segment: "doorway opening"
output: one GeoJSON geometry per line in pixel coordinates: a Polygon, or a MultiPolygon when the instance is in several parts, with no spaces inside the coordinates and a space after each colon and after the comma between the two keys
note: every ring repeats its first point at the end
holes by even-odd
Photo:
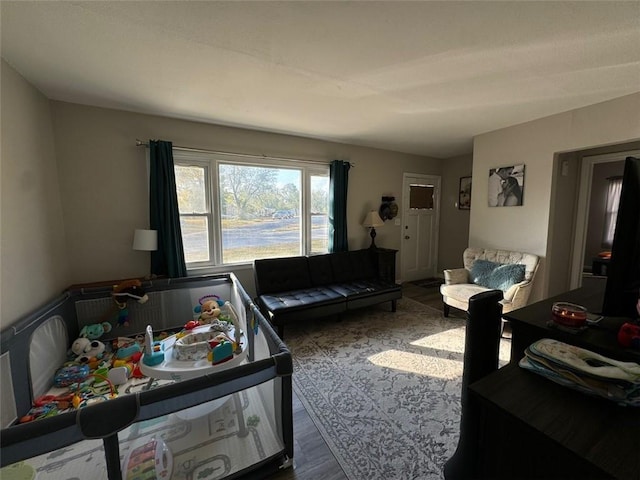
{"type": "Polygon", "coordinates": [[[615,178],[621,176],[624,168],[624,159],[628,156],[636,156],[640,151],[626,151],[608,154],[587,156],[582,157],[573,251],[570,288],[578,288],[593,277],[606,277],[607,259],[606,253],[610,247],[607,243],[607,224],[610,220],[611,212],[607,212],[607,207],[613,205],[608,201],[609,187],[614,186],[615,178]]]}

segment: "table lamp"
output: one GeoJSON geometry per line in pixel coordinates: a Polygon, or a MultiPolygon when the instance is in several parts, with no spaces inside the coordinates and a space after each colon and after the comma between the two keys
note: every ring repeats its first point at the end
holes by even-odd
{"type": "MultiPolygon", "coordinates": [[[[157,251],[158,247],[157,236],[157,230],[143,229],[136,229],[134,233],[134,238],[132,246],[133,250],[142,251],[146,251],[150,252],[157,251]]],[[[152,274],[145,275],[145,279],[150,279],[156,276],[152,274]]]]}
{"type": "Polygon", "coordinates": [[[134,233],[134,237],[132,249],[136,250],[143,251],[157,251],[157,230],[140,229],[136,229],[134,233]]]}
{"type": "Polygon", "coordinates": [[[376,234],[375,227],[380,227],[384,225],[383,221],[375,210],[370,210],[372,211],[368,212],[362,224],[365,228],[370,228],[371,243],[370,248],[376,248],[375,242],[375,238],[376,234]]]}

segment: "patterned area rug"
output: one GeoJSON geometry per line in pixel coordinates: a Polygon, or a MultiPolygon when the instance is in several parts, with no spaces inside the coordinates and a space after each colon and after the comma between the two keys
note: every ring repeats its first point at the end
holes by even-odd
{"type": "MultiPolygon", "coordinates": [[[[444,462],[455,452],[459,433],[460,396],[464,346],[464,320],[457,318],[445,319],[439,311],[404,297],[398,304],[397,313],[390,313],[386,304],[354,312],[339,322],[327,319],[287,328],[286,342],[292,351],[294,364],[294,389],[349,479],[422,479],[441,479],[444,462]]],[[[501,346],[501,361],[508,361],[510,345],[503,339],[501,346]]]]}

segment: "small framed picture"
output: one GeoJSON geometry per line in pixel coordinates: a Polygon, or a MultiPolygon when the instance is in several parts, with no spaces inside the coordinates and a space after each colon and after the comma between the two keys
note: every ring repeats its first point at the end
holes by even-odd
{"type": "Polygon", "coordinates": [[[471,197],[472,179],[471,175],[466,177],[461,177],[459,187],[459,195],[458,208],[464,210],[469,210],[471,206],[471,197]]]}
{"type": "Polygon", "coordinates": [[[518,206],[523,206],[524,188],[524,179],[525,165],[523,164],[509,166],[490,169],[489,173],[488,206],[493,207],[518,206]]]}

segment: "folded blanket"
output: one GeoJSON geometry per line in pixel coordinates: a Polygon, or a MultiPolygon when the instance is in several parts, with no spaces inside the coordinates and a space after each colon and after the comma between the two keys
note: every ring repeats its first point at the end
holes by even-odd
{"type": "Polygon", "coordinates": [[[603,397],[623,405],[640,406],[640,365],[632,362],[621,362],[578,347],[550,339],[541,339],[528,347],[525,351],[525,357],[518,363],[521,367],[541,375],[557,383],[589,394],[603,397]]]}

